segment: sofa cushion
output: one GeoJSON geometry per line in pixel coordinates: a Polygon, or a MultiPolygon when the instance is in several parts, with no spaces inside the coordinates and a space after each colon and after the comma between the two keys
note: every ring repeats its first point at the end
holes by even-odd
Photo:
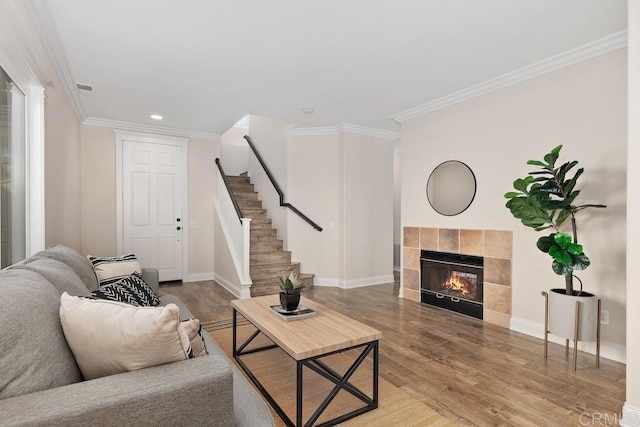
{"type": "Polygon", "coordinates": [[[127,255],[112,257],[96,257],[89,254],[87,257],[93,268],[98,279],[99,285],[102,286],[116,282],[135,273],[142,274],[141,267],[135,255],[133,254],[127,254],[127,255]]]}
{"type": "Polygon", "coordinates": [[[0,314],[0,348],[0,399],[34,392],[75,383],[82,380],[82,376],[65,338],[59,319],[60,295],[55,287],[35,272],[24,269],[3,270],[0,276],[0,299],[1,303],[0,314]]]}
{"type": "Polygon", "coordinates": [[[29,258],[21,265],[15,269],[24,269],[36,272],[42,276],[57,289],[59,294],[66,292],[72,295],[83,296],[88,296],[89,292],[85,285],[71,267],[60,261],[50,258],[29,258]]]}
{"type": "Polygon", "coordinates": [[[117,282],[102,286],[91,293],[91,297],[95,298],[122,302],[136,306],[155,306],[159,305],[160,301],[157,295],[149,285],[136,273],[131,276],[124,278],[117,282]]]}
{"type": "Polygon", "coordinates": [[[90,379],[140,369],[151,366],[187,359],[190,346],[189,339],[180,321],[178,307],[172,304],[162,307],[135,307],[125,303],[103,300],[94,300],[71,296],[63,292],[61,297],[60,318],[65,335],[85,379],[90,379]]]}
{"type": "Polygon", "coordinates": [[[92,291],[98,288],[98,281],[92,267],[91,263],[84,257],[74,250],[62,245],[54,245],[49,247],[44,251],[37,253],[34,257],[45,258],[51,258],[63,262],[75,271],[78,276],[83,282],[89,291],[92,291]]]}

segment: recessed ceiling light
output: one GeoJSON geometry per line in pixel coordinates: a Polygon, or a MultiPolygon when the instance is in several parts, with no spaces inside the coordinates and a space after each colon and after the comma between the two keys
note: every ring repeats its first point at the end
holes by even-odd
{"type": "Polygon", "coordinates": [[[302,110],[304,114],[313,114],[314,111],[313,108],[309,107],[303,107],[302,110]]]}
{"type": "Polygon", "coordinates": [[[156,120],[162,120],[163,118],[163,116],[157,114],[154,114],[150,115],[150,118],[156,120]]]}

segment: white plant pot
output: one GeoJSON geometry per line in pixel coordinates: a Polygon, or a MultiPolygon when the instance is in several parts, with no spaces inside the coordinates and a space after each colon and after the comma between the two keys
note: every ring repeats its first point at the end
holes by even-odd
{"type": "Polygon", "coordinates": [[[578,341],[597,341],[598,309],[598,298],[594,295],[583,291],[580,296],[568,295],[565,293],[565,289],[551,289],[548,295],[549,313],[549,332],[554,335],[563,338],[573,340],[574,336],[576,300],[580,303],[579,316],[578,341]]]}

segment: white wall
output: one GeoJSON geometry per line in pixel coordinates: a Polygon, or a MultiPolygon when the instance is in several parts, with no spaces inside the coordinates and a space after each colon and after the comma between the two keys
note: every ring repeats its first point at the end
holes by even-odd
{"type": "Polygon", "coordinates": [[[220,157],[224,170],[227,175],[238,175],[249,170],[249,147],[246,141],[243,137],[248,133],[248,127],[233,126],[221,136],[221,141],[220,157]]]}
{"type": "Polygon", "coordinates": [[[627,217],[634,219],[628,222],[627,263],[627,300],[626,321],[628,326],[627,333],[627,357],[625,419],[629,425],[636,425],[640,419],[640,335],[635,328],[640,324],[640,287],[637,282],[637,272],[633,266],[640,265],[640,242],[637,237],[640,236],[640,224],[637,220],[640,216],[640,122],[638,118],[640,114],[640,4],[636,1],[629,1],[629,13],[628,82],[629,86],[628,95],[628,159],[627,192],[628,198],[627,217]]]}
{"type": "Polygon", "coordinates": [[[624,358],[626,292],[625,287],[626,193],[626,50],[619,50],[405,122],[402,127],[402,226],[416,226],[450,228],[514,230],[512,328],[542,331],[544,310],[540,291],[553,287],[562,287],[565,282],[551,271],[549,257],[536,249],[537,233],[520,225],[504,206],[503,194],[511,189],[513,180],[528,174],[527,160],[540,158],[557,144],[564,144],[561,160],[577,159],[585,169],[581,182],[581,203],[603,203],[609,206],[607,210],[582,212],[578,217],[579,238],[592,262],[592,267],[579,274],[588,290],[596,293],[603,298],[603,308],[610,311],[610,324],[602,326],[603,340],[608,342],[608,350],[624,358]],[[457,216],[447,217],[439,215],[430,207],[425,195],[425,186],[430,173],[441,161],[458,159],[469,165],[476,175],[478,187],[476,198],[468,210],[457,216]]]}
{"type": "MultiPolygon", "coordinates": [[[[286,121],[251,115],[249,119],[249,136],[284,194],[288,197],[288,159],[287,146],[288,130],[295,125],[286,121]]],[[[278,231],[278,238],[283,240],[287,245],[287,209],[279,206],[279,196],[252,152],[249,152],[249,173],[255,189],[260,195],[264,208],[268,209],[268,214],[278,231]]],[[[291,202],[286,197],[285,202],[291,202]]]]}

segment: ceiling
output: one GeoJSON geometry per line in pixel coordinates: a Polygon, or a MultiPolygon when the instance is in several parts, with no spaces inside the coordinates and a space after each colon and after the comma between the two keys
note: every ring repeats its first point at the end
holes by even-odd
{"type": "Polygon", "coordinates": [[[345,123],[398,132],[400,126],[389,117],[625,29],[627,25],[627,0],[374,0],[226,0],[50,0],[35,3],[41,16],[54,22],[52,37],[59,39],[73,81],[93,85],[93,93],[79,92],[86,117],[216,134],[221,134],[247,113],[288,120],[307,126],[333,126],[345,123]],[[154,112],[165,117],[161,123],[148,118],[154,112]],[[303,107],[313,108],[313,114],[303,114],[303,107]]]}

